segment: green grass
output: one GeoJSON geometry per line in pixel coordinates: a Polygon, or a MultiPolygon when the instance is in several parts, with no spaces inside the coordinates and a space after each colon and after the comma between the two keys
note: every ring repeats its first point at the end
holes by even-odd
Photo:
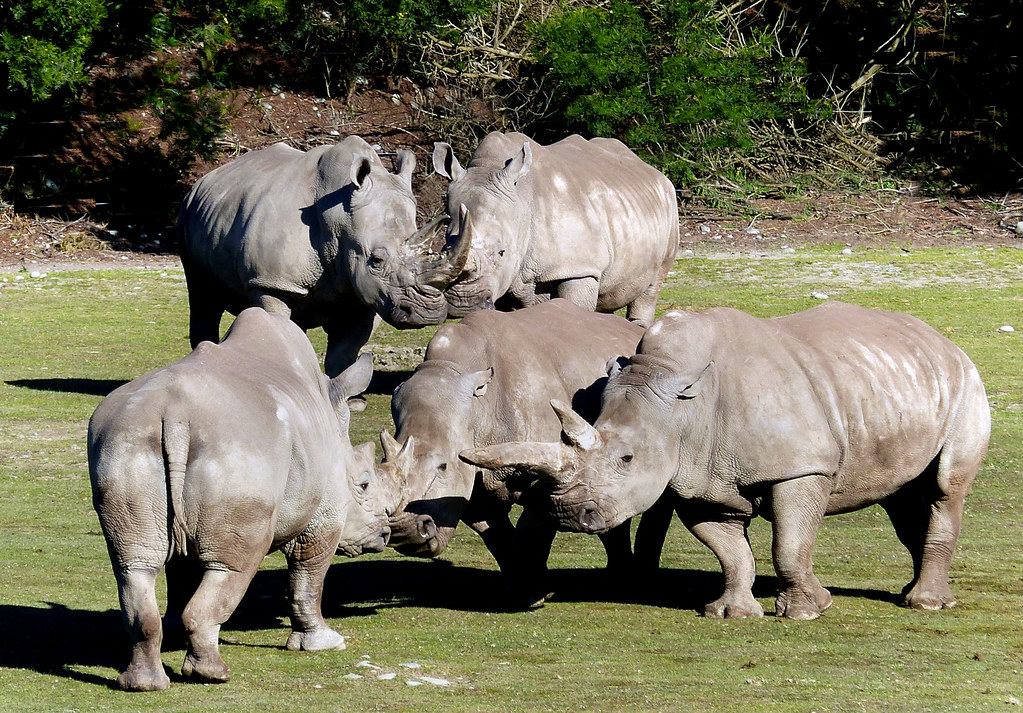
{"type": "MultiPolygon", "coordinates": [[[[194,685],[173,677],[170,691],[129,695],[110,688],[127,655],[114,582],[91,502],[85,454],[85,426],[100,397],[116,385],[187,354],[187,302],[180,270],[64,271],[0,284],[0,650],[0,711],[367,711],[378,710],[539,711],[1002,711],[1023,696],[1023,550],[1023,508],[1018,493],[1023,461],[1023,402],[1020,367],[1023,350],[1023,267],[1017,250],[871,248],[843,256],[840,245],[757,257],[701,255],[679,260],[661,296],[662,307],[736,306],[759,316],[781,315],[819,303],[812,292],[873,307],[911,312],[947,334],[974,358],[989,388],[994,418],[990,453],[969,500],[952,582],[960,607],[936,614],[907,610],[894,602],[910,574],[910,562],[882,511],[874,508],[825,520],[815,555],[816,573],[835,595],[834,606],[818,621],[713,621],[697,615],[721,585],[717,561],[678,524],[672,526],[657,583],[629,592],[630,583],[606,581],[600,543],[583,535],[558,535],[551,560],[559,597],[542,610],[528,614],[498,612],[493,605],[500,583],[494,563],[473,533],[461,531],[440,561],[411,560],[392,553],[336,562],[327,580],[324,613],[349,638],[347,651],[313,654],[288,653],[282,556],[271,555],[223,635],[222,653],[234,676],[226,686],[194,685]],[[397,679],[347,679],[364,655],[397,679]],[[418,674],[448,679],[449,687],[405,685],[418,674]],[[998,333],[1003,324],[1015,324],[1017,333],[998,333]],[[401,662],[421,663],[418,671],[398,667],[401,662]]],[[[383,329],[373,338],[376,351],[397,354],[368,397],[369,409],[353,419],[353,442],[371,440],[389,423],[389,391],[431,332],[383,329]]],[[[756,520],[751,533],[760,576],[754,593],[769,612],[774,609],[769,524],[756,520]]],[[[165,652],[164,664],[179,672],[183,653],[165,652]]],[[[322,354],[322,333],[311,334],[322,354]]]]}

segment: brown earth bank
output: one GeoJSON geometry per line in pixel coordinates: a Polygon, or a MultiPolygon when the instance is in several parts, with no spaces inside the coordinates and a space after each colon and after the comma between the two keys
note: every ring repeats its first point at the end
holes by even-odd
{"type": "MultiPolygon", "coordinates": [[[[683,249],[708,249],[716,252],[743,251],[835,243],[850,246],[893,243],[906,246],[1023,246],[1023,193],[973,197],[927,194],[909,182],[855,193],[802,191],[793,196],[752,198],[728,209],[710,208],[693,186],[679,187],[683,249]]],[[[424,106],[443,99],[443,87],[423,89],[404,79],[393,87],[358,89],[347,101],[288,91],[275,84],[236,93],[232,99],[231,128],[219,142],[220,154],[216,162],[199,162],[180,178],[180,195],[173,198],[173,209],[196,178],[245,152],[283,141],[302,150],[352,134],[363,136],[388,161],[398,148],[413,149],[418,160],[414,183],[423,220],[441,211],[444,181],[433,173],[431,156],[434,138],[422,128],[424,106]]],[[[75,219],[61,219],[17,213],[0,201],[0,268],[4,271],[143,264],[174,264],[177,260],[172,218],[132,222],[130,216],[108,217],[85,201],[75,219]]],[[[81,141],[68,147],[64,159],[89,167],[111,159],[98,147],[110,144],[95,127],[102,124],[97,115],[84,114],[77,132],[81,141]]],[[[123,120],[156,131],[153,119],[143,110],[135,110],[123,120]]]]}

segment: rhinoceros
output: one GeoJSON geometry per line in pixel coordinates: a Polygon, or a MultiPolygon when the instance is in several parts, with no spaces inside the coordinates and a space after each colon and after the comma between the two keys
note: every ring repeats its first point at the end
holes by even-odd
{"type": "Polygon", "coordinates": [[[964,502],[985,455],[990,431],[990,413],[984,388],[975,365],[958,347],[917,318],[839,303],[830,303],[785,317],[758,319],[732,309],[719,308],[700,313],[671,312],[650,327],[626,368],[610,375],[598,417],[592,427],[565,403],[554,401],[568,444],[508,443],[462,453],[469,462],[488,468],[527,467],[546,481],[561,528],[598,534],[649,508],[669,489],[683,523],[719,558],[725,574],[725,594],[705,607],[707,616],[760,616],[763,609],[753,597],[754,559],[745,533],[751,516],[761,514],[773,523],[773,562],[779,581],[776,614],[798,619],[816,619],[831,603],[831,596],[813,573],[811,558],[822,516],[880,504],[888,513],[897,535],[912,555],[915,577],[903,591],[906,602],[916,609],[938,609],[955,605],[947,576],[961,523],[964,502]]]}
{"type": "Polygon", "coordinates": [[[178,216],[180,250],[188,287],[190,314],[189,336],[193,348],[205,340],[217,342],[222,314],[256,306],[287,315],[305,329],[322,326],[328,335],[325,372],[332,377],[351,365],[372,332],[377,314],[396,327],[415,327],[443,323],[448,308],[441,291],[462,269],[468,254],[469,240],[454,241],[445,252],[430,253],[429,244],[433,223],[416,232],[416,204],[410,183],[416,160],[409,150],[398,151],[398,173],[389,173],[371,147],[358,136],[349,136],[339,143],[304,152],[281,143],[243,155],[202,177],[185,197],[178,216]]]}
{"type": "MultiPolygon", "coordinates": [[[[644,329],[617,316],[590,312],[560,298],[550,302],[514,312],[480,311],[469,314],[461,322],[443,326],[429,342],[424,362],[393,393],[392,406],[396,440],[384,433],[384,463],[402,463],[407,475],[404,497],[406,505],[391,522],[391,545],[403,554],[430,557],[443,552],[461,519],[480,535],[504,572],[513,572],[515,605],[542,604],[542,576],[556,528],[544,511],[530,508],[528,495],[532,477],[526,472],[508,474],[507,481],[483,480],[481,472],[457,459],[463,449],[516,439],[559,439],[560,423],[548,406],[551,396],[571,401],[582,414],[595,413],[608,358],[632,353],[644,329]],[[508,510],[517,502],[525,506],[513,533],[508,510]]],[[[629,554],[629,534],[627,525],[606,541],[610,566],[625,565],[629,554]]]]}
{"type": "Polygon", "coordinates": [[[494,303],[500,309],[527,306],[557,295],[588,309],[609,313],[627,306],[627,317],[647,327],[653,321],[659,289],[675,258],[679,244],[679,219],[675,190],[670,180],[615,139],[596,138],[588,141],[575,134],[548,146],[541,146],[523,134],[491,132],[480,144],[466,169],[461,166],[449,144],[436,142],[432,160],[436,171],[450,180],[446,200],[451,217],[449,242],[470,236],[472,245],[464,272],[445,290],[450,315],[459,316],[494,303]]]}
{"type": "MultiPolygon", "coordinates": [[[[314,349],[299,327],[283,317],[252,307],[240,313],[221,344],[203,343],[183,359],[117,388],[99,404],[90,421],[88,449],[93,501],[106,539],[132,648],[131,661],[117,683],[126,690],[158,690],[170,685],[159,657],[163,635],[155,588],[157,574],[168,564],[168,625],[181,621],[188,639],[182,674],[208,681],[226,681],[230,673],[218,650],[218,632],[241,598],[267,552],[283,549],[289,568],[292,632],[286,644],[290,650],[343,649],[344,638],[326,625],[320,610],[323,580],[352,511],[365,504],[374,468],[350,466],[367,452],[355,453],[349,440],[347,398],[367,388],[372,372],[372,357],[367,354],[333,380],[320,373],[314,349]]],[[[347,531],[349,552],[384,548],[388,532],[386,519],[378,514],[368,518],[377,525],[347,531]]]]}

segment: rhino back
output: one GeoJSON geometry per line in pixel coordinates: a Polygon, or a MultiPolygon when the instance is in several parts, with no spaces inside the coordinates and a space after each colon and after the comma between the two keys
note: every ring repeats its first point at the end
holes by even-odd
{"type": "Polygon", "coordinates": [[[718,387],[715,411],[719,420],[713,461],[719,469],[726,464],[740,464],[735,475],[738,487],[816,473],[834,476],[834,491],[828,512],[840,512],[874,502],[920,473],[937,456],[950,433],[955,410],[965,391],[975,391],[973,365],[957,347],[914,317],[831,303],[781,318],[758,319],[732,309],[717,308],[698,315],[672,315],[655,334],[648,333],[639,349],[680,370],[713,361],[718,387]]]}
{"type": "Polygon", "coordinates": [[[678,248],[678,215],[674,187],[664,175],[644,162],[620,142],[612,139],[585,140],[577,136],[571,136],[557,143],[534,150],[532,167],[526,179],[531,181],[532,196],[530,205],[532,240],[522,271],[526,279],[539,282],[553,281],[586,275],[600,278],[600,309],[612,309],[631,302],[645,289],[666,260],[673,258],[678,248]]]}
{"type": "Polygon", "coordinates": [[[493,367],[493,380],[485,395],[473,404],[474,446],[513,440],[557,440],[562,427],[549,403],[554,398],[571,401],[585,417],[593,417],[599,405],[599,393],[607,362],[613,356],[632,354],[644,330],[618,316],[591,312],[560,298],[546,303],[509,313],[490,310],[473,312],[457,324],[449,325],[432,340],[427,357],[457,363],[465,373],[493,367]]]}
{"type": "Polygon", "coordinates": [[[323,236],[313,210],[317,153],[300,151],[283,144],[276,144],[268,148],[248,153],[216,169],[199,180],[185,198],[179,214],[183,256],[206,270],[232,292],[243,293],[252,286],[304,295],[322,275],[323,236]]]}

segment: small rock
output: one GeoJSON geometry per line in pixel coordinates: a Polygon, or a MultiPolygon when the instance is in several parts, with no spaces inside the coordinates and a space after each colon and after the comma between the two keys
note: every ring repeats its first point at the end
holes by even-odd
{"type": "Polygon", "coordinates": [[[398,94],[392,94],[391,101],[392,99],[392,103],[396,104],[400,104],[401,102],[401,96],[398,94]]]}
{"type": "Polygon", "coordinates": [[[368,668],[379,671],[380,667],[373,664],[368,661],[364,660],[355,664],[356,667],[363,667],[368,668]]]}
{"type": "Polygon", "coordinates": [[[412,669],[417,669],[421,668],[421,664],[413,662],[404,662],[397,664],[401,667],[412,669]]]}
{"type": "Polygon", "coordinates": [[[812,298],[821,300],[825,300],[829,299],[829,294],[817,291],[816,291],[809,294],[812,298]]]}
{"type": "Polygon", "coordinates": [[[1006,702],[1007,704],[1017,706],[1023,705],[1020,699],[1014,696],[1009,696],[1006,702]]]}
{"type": "Polygon", "coordinates": [[[842,252],[843,255],[849,255],[853,253],[852,249],[847,247],[848,248],[843,249],[842,252]]]}
{"type": "Polygon", "coordinates": [[[372,657],[369,655],[362,655],[360,658],[364,660],[368,660],[372,657]]]}
{"type": "Polygon", "coordinates": [[[1016,235],[1020,237],[1023,237],[1023,221],[1021,221],[1016,224],[1015,229],[1016,235]]]}
{"type": "Polygon", "coordinates": [[[760,230],[756,228],[751,226],[752,227],[747,228],[746,233],[750,235],[760,235],[761,231],[760,230]]]}
{"type": "Polygon", "coordinates": [[[364,678],[363,677],[363,676],[359,674],[355,673],[348,673],[343,676],[343,678],[355,680],[364,678]]]}
{"type": "Polygon", "coordinates": [[[373,144],[371,148],[375,151],[379,152],[383,151],[383,147],[379,144],[373,144]]]}
{"type": "Polygon", "coordinates": [[[411,686],[420,686],[424,684],[420,681],[412,680],[406,680],[406,685],[411,686]]]}
{"type": "Polygon", "coordinates": [[[391,672],[387,673],[382,673],[377,675],[377,680],[391,680],[395,678],[398,674],[391,672]]]}
{"type": "Polygon", "coordinates": [[[30,277],[34,278],[38,278],[42,276],[42,273],[38,271],[33,271],[30,273],[30,277]]]}
{"type": "Polygon", "coordinates": [[[781,252],[785,254],[793,254],[797,251],[795,249],[787,246],[781,249],[781,252]]]}
{"type": "Polygon", "coordinates": [[[340,132],[339,132],[336,130],[331,130],[329,133],[329,135],[334,136],[340,136],[340,132]]]}
{"type": "Polygon", "coordinates": [[[685,257],[691,257],[695,255],[694,251],[690,249],[687,249],[683,251],[682,255],[685,257]]]}
{"type": "Polygon", "coordinates": [[[711,228],[707,225],[700,225],[699,228],[701,233],[705,234],[709,234],[711,232],[711,228]]]}
{"type": "Polygon", "coordinates": [[[1009,325],[1004,325],[1000,327],[999,326],[998,331],[1004,333],[1012,333],[1015,331],[1013,326],[1009,325]]]}
{"type": "Polygon", "coordinates": [[[314,687],[314,689],[322,689],[324,685],[320,684],[315,684],[314,687]]]}
{"type": "Polygon", "coordinates": [[[420,676],[421,680],[428,683],[439,686],[446,686],[451,685],[449,681],[444,679],[424,676],[420,676]]]}

